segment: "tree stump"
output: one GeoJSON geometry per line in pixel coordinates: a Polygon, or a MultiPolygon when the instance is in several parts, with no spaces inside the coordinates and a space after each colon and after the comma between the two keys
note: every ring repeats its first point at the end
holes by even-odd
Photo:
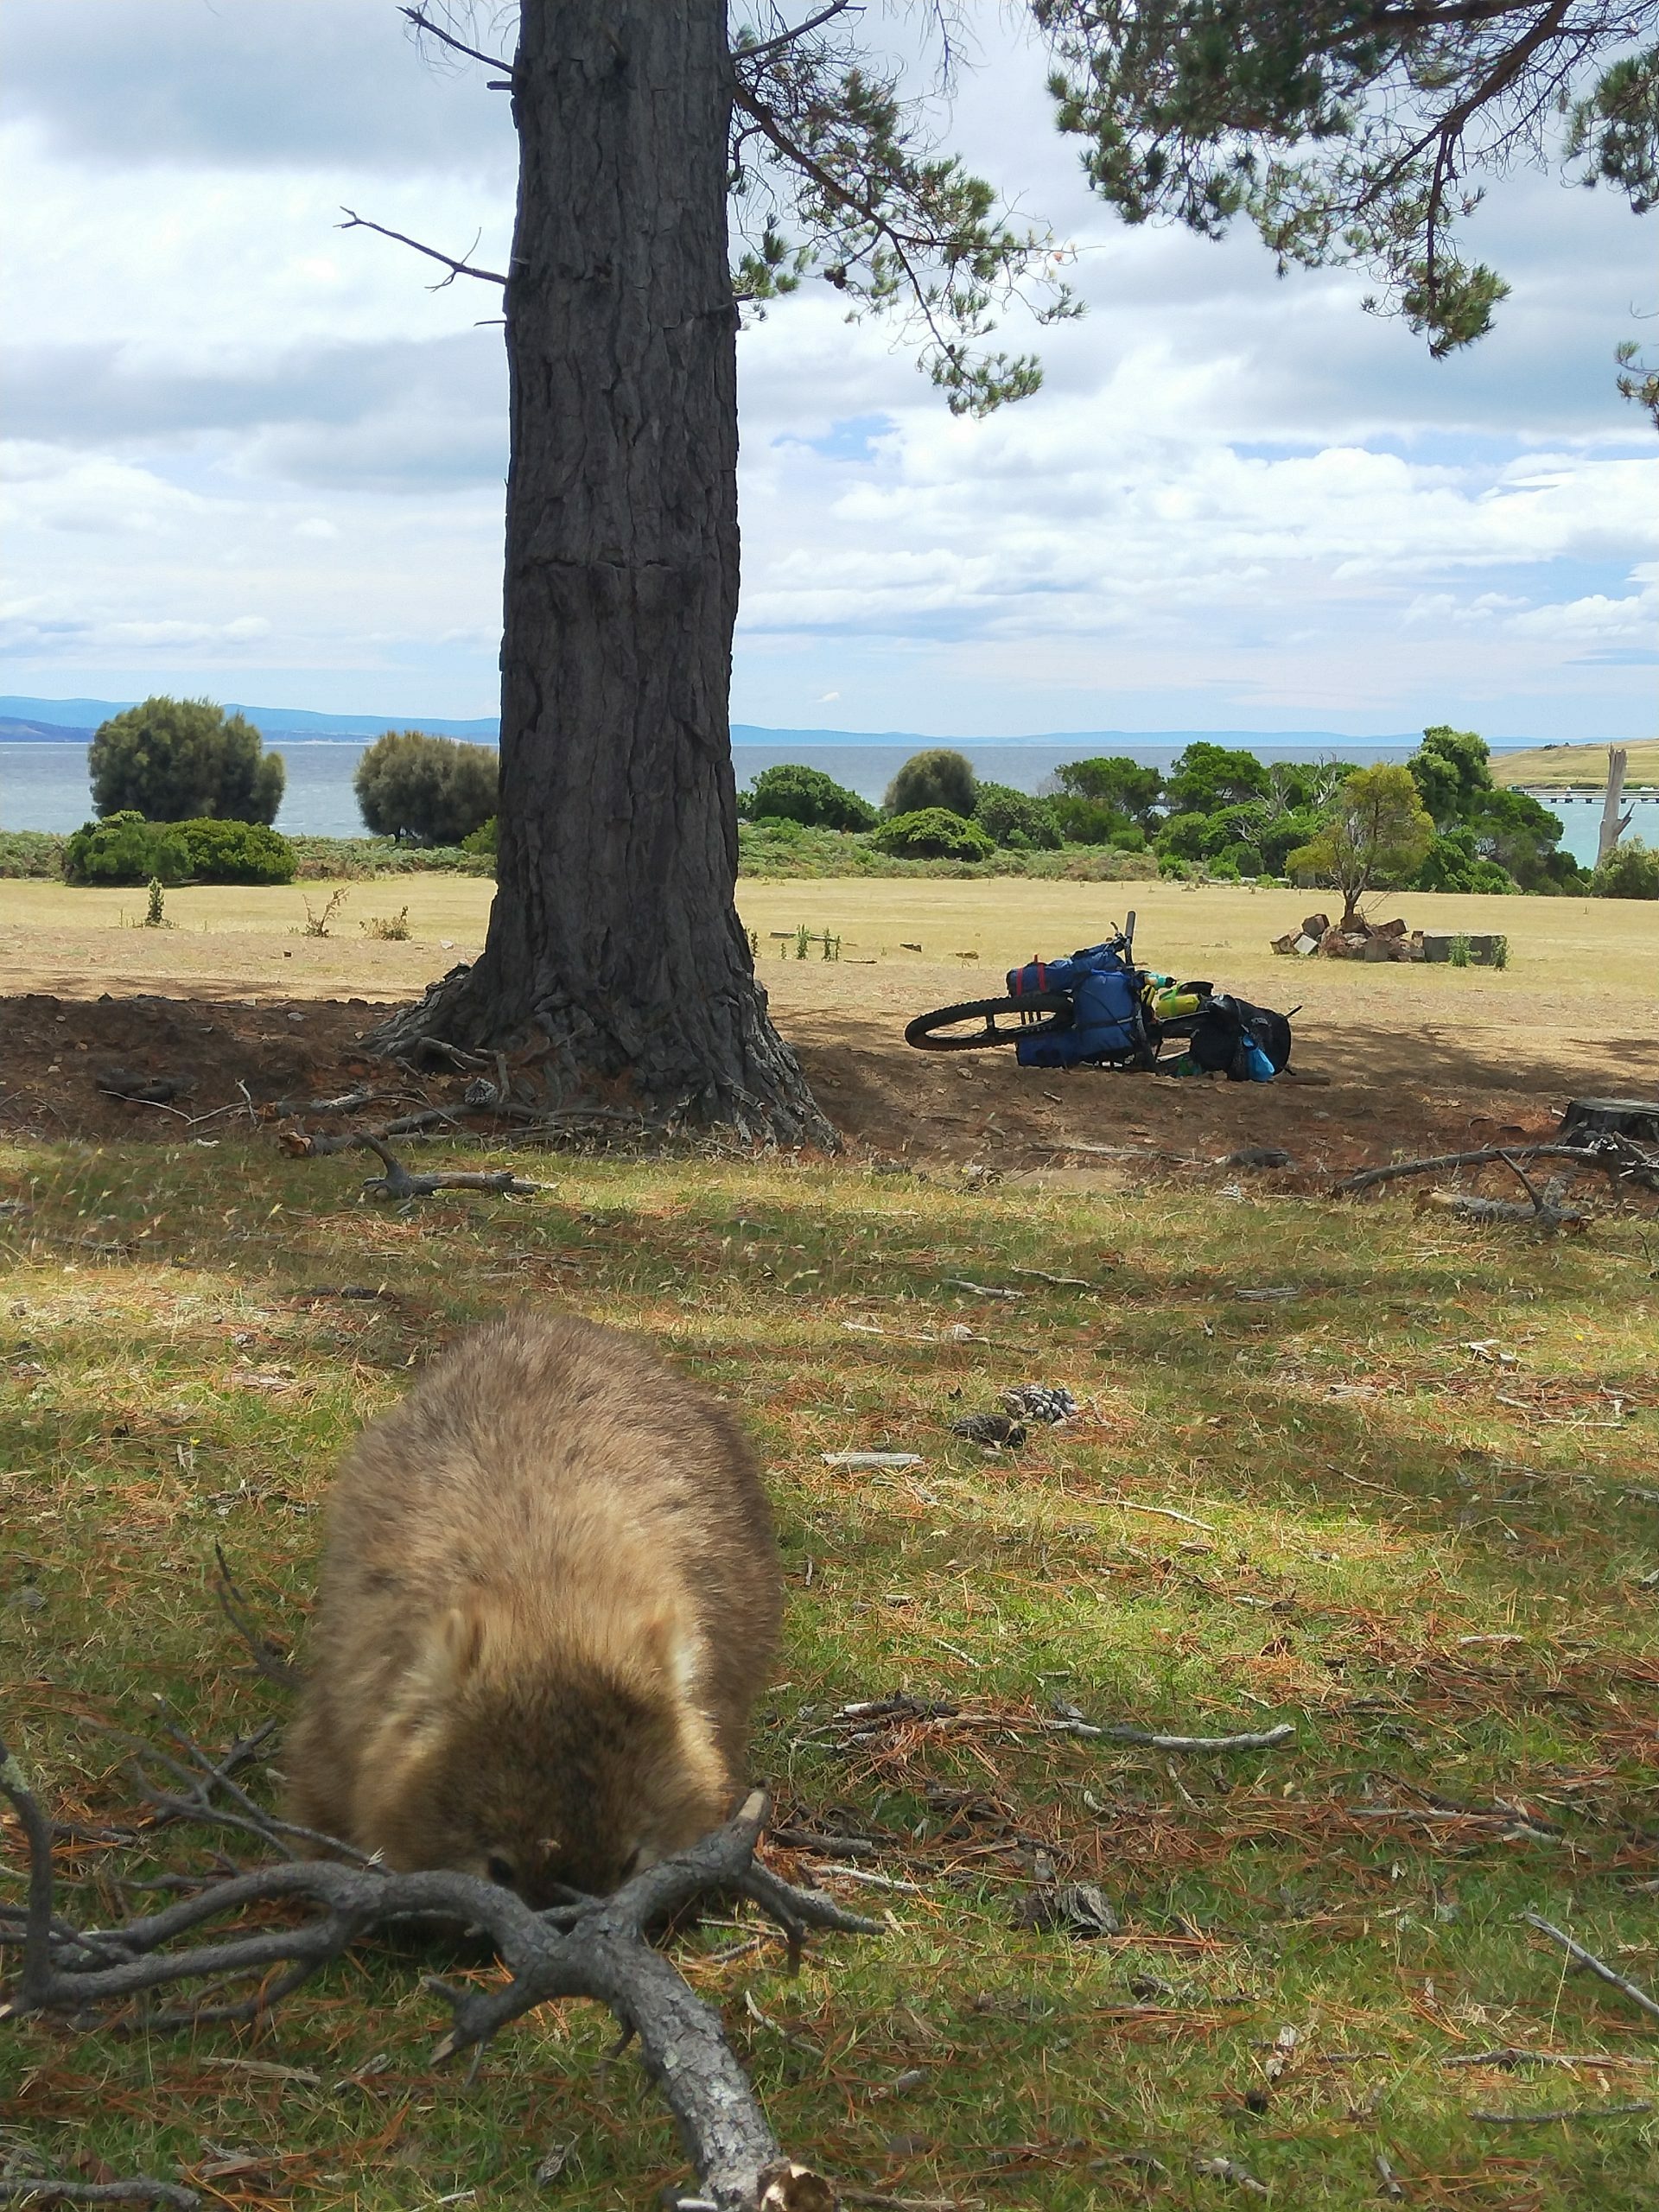
{"type": "Polygon", "coordinates": [[[1659,1100],[1585,1097],[1570,1100],[1562,1116],[1559,1133],[1565,1137],[1592,1133],[1609,1133],[1622,1135],[1646,1144],[1659,1144],[1659,1100]]]}

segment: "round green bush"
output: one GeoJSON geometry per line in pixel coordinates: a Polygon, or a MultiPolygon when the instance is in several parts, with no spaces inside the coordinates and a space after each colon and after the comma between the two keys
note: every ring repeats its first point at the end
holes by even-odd
{"type": "Polygon", "coordinates": [[[495,748],[466,743],[416,730],[387,731],[365,749],[353,775],[353,790],[365,823],[372,833],[435,845],[459,845],[498,811],[499,755],[495,748]]]}
{"type": "Polygon", "coordinates": [[[264,753],[261,733],[240,714],[227,715],[221,707],[206,699],[181,700],[158,695],[105,721],[93,734],[87,763],[94,805],[101,818],[128,811],[151,822],[176,822],[207,817],[270,824],[278,811],[286,783],[282,756],[264,753]]]}
{"type": "Polygon", "coordinates": [[[217,884],[270,885],[294,881],[297,856],[289,841],[264,824],[207,817],[177,823],[152,823],[133,810],[124,810],[73,833],[64,846],[63,872],[67,880],[77,883],[141,887],[155,880],[169,887],[190,881],[217,884]]]}
{"type": "Polygon", "coordinates": [[[872,841],[882,851],[906,857],[943,858],[976,861],[991,858],[996,850],[993,839],[978,824],[942,807],[931,807],[899,815],[875,831],[872,841]]]}
{"type": "Polygon", "coordinates": [[[68,837],[64,850],[64,875],[70,883],[118,886],[142,886],[155,879],[169,887],[186,882],[193,871],[188,845],[177,824],[151,823],[134,810],[122,810],[97,823],[88,823],[68,837]]]}
{"type": "Polygon", "coordinates": [[[869,830],[880,818],[877,809],[856,793],[836,782],[825,772],[800,764],[785,763],[767,767],[758,774],[752,788],[738,794],[739,814],[753,823],[785,818],[806,827],[821,827],[846,831],[869,830]]]}
{"type": "Polygon", "coordinates": [[[913,755],[902,765],[885,794],[884,811],[892,817],[918,810],[946,810],[965,819],[974,814],[978,785],[975,770],[965,755],[950,747],[933,747],[913,755]]]}
{"type": "Polygon", "coordinates": [[[191,879],[202,884],[283,885],[295,880],[297,861],[294,848],[285,837],[263,823],[209,818],[179,823],[176,827],[188,849],[191,879]]]}

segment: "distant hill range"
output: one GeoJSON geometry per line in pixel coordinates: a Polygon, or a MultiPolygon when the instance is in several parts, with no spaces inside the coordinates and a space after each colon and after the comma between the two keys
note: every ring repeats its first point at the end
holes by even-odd
{"type": "MultiPolygon", "coordinates": [[[[1198,740],[1274,753],[1341,754],[1346,748],[1414,747],[1421,734],[1414,731],[1363,738],[1335,731],[1112,730],[1051,732],[1010,737],[943,737],[902,731],[855,732],[831,729],[789,729],[734,723],[731,734],[734,745],[770,748],[881,747],[915,749],[941,745],[1058,747],[1080,757],[1135,747],[1179,747],[1198,740]]],[[[226,710],[245,715],[269,743],[314,741],[365,742],[390,728],[410,728],[491,746],[499,741],[498,718],[454,719],[429,716],[359,715],[258,707],[226,701],[226,710]]],[[[0,742],[88,742],[98,725],[136,702],[83,698],[52,699],[0,695],[0,742]]],[[[1605,745],[1537,748],[1525,741],[1494,739],[1493,749],[1504,754],[1503,782],[1599,783],[1605,781],[1605,745]]],[[[1630,774],[1631,782],[1659,780],[1659,743],[1632,746],[1630,774]]]]}
{"type": "MultiPolygon", "coordinates": [[[[243,714],[267,740],[365,741],[390,728],[417,728],[429,732],[493,745],[498,740],[499,724],[496,716],[467,720],[337,715],[296,709],[270,709],[224,701],[226,712],[243,714]]],[[[99,724],[137,702],[78,698],[52,700],[17,696],[0,696],[0,741],[87,741],[99,724]]]]}

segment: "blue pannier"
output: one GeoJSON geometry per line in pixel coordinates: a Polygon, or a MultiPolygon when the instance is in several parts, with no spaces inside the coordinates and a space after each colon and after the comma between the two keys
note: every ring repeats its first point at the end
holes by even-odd
{"type": "Polygon", "coordinates": [[[1017,1062],[1025,1066],[1058,1067],[1122,1058],[1138,1053],[1146,1042],[1136,970],[1126,964],[1115,947],[1105,944],[1052,962],[1033,962],[1007,974],[1008,996],[1017,999],[1034,993],[1060,991],[1071,994],[1074,1014],[1069,1027],[1018,1040],[1017,1062]]]}

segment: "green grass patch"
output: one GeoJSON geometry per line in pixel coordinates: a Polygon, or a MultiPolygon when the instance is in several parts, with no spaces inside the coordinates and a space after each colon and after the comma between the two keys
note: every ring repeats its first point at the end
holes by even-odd
{"type": "MultiPolygon", "coordinates": [[[[1478,1234],[1408,1210],[1179,1188],[1089,1198],[785,1165],[543,1159],[541,1198],[444,1198],[405,1212],[359,1202],[360,1163],[295,1161],[223,1143],[0,1153],[1,1629],[9,1735],[61,1816],[96,1824],[132,1812],[134,1789],[103,1726],[150,1732],[160,1692],[203,1742],[227,1742],[277,1708],[219,1618],[208,1583],[217,1541],[279,1637],[300,1638],[331,1470],[349,1437],[454,1331],[516,1304],[559,1305],[638,1330],[741,1409],[764,1450],[791,1583],[785,1647],[754,1751],[783,1823],[868,1838],[894,1891],[842,1890],[892,1916],[880,1939],[822,1939],[794,1980],[774,1943],[721,1961],[734,1930],[717,1922],[682,1940],[678,1955],[724,2016],[785,2143],[868,2193],[998,2207],[1218,2206],[1253,2201],[1242,2171],[1287,2207],[1375,2207],[1381,2153],[1414,2205],[1549,2212],[1652,2204],[1659,2181],[1652,2116],[1615,2108],[1659,2099],[1655,2024],[1519,1922],[1539,1910],[1640,1985],[1659,1985],[1651,1884],[1659,1863],[1652,1274],[1636,1227],[1613,1218],[1572,1244],[1478,1234]],[[1208,1735],[1294,1723],[1295,1744],[1274,1752],[1183,1758],[1053,1732],[1057,1700],[1094,1720],[1208,1735]],[[1084,1416],[989,1458],[948,1428],[1023,1381],[1067,1384],[1084,1416]],[[1092,1941],[1028,1924],[1032,1893],[1059,1881],[1099,1884],[1120,1925],[1092,1941]],[[1600,2063],[1505,2069],[1447,2063],[1499,2048],[1599,2056],[1600,2063]],[[826,1452],[918,1450],[914,1470],[839,1471],[826,1452]],[[907,1693],[914,1704],[864,1728],[836,1720],[842,1703],[907,1693]],[[1567,2109],[1573,2120],[1501,2125],[1478,2116],[1567,2109]],[[1297,2040],[1276,2080],[1268,2062],[1283,2028],[1297,2040]]],[[[459,2190],[505,2207],[641,2205],[683,2173],[667,2122],[594,2007],[552,2006],[507,2033],[474,2083],[429,2063],[444,2007],[418,1986],[423,1961],[375,1944],[291,2003],[266,2032],[127,2033],[29,2021],[0,2044],[9,2135],[50,2169],[178,2174],[227,2203],[422,2208],[459,2190]],[[570,2146],[556,2185],[532,2177],[555,2145],[570,2146]]],[[[135,1859],[92,1841],[66,1850],[67,1910],[96,1924],[133,1908],[113,1882],[135,1859]]],[[[155,1865],[201,1866],[205,1839],[158,1830],[155,1865]]],[[[19,1896],[19,1840],[10,1827],[3,1893],[19,1896]]]]}

